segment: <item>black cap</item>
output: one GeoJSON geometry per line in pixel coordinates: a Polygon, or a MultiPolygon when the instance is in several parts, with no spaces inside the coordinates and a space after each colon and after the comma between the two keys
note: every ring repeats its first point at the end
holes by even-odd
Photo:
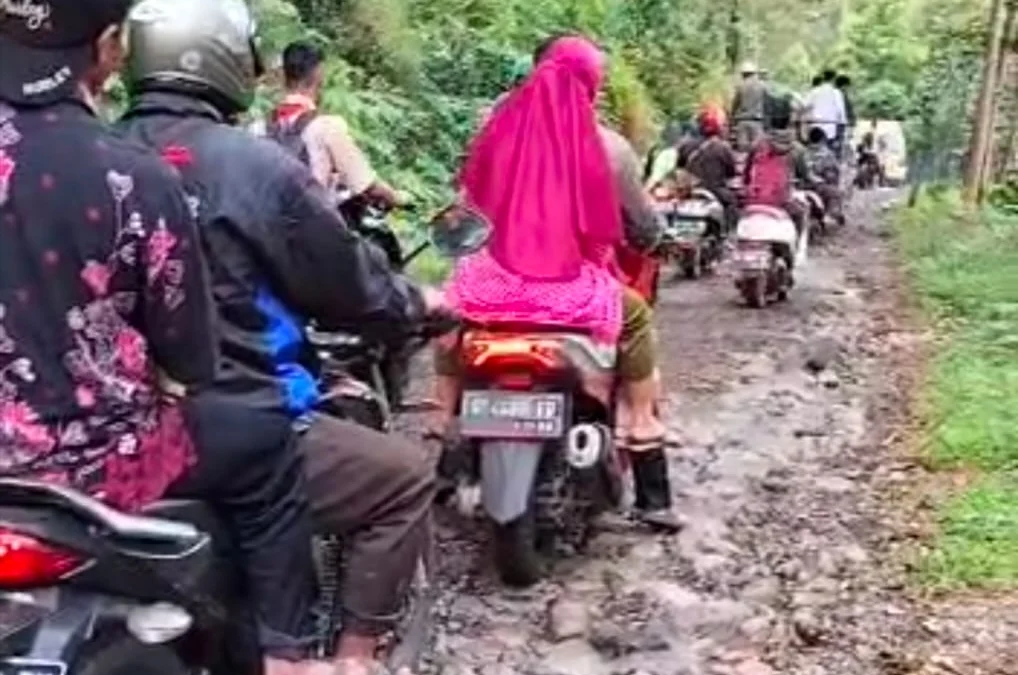
{"type": "Polygon", "coordinates": [[[92,44],[107,27],[124,21],[133,0],[0,0],[0,99],[14,104],[43,105],[72,96],[79,80],[93,60],[92,44]]]}

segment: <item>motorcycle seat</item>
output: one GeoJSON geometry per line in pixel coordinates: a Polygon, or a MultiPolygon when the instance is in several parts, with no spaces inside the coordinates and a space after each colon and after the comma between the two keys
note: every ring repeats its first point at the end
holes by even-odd
{"type": "Polygon", "coordinates": [[[115,538],[145,544],[191,547],[199,545],[207,539],[207,535],[191,523],[142,515],[134,515],[122,512],[84,494],[67,487],[29,480],[5,478],[0,480],[0,506],[43,507],[60,509],[106,530],[115,538]]]}
{"type": "Polygon", "coordinates": [[[588,328],[516,321],[486,321],[484,322],[471,322],[469,330],[479,330],[492,333],[519,334],[548,334],[567,333],[579,336],[591,336],[592,332],[588,328]]]}

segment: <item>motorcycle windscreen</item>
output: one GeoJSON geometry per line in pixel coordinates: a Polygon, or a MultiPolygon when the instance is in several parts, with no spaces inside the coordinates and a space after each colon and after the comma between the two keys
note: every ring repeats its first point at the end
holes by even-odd
{"type": "Polygon", "coordinates": [[[498,524],[505,525],[523,516],[528,508],[543,450],[543,442],[507,441],[485,441],[480,445],[482,502],[486,513],[498,524]]]}

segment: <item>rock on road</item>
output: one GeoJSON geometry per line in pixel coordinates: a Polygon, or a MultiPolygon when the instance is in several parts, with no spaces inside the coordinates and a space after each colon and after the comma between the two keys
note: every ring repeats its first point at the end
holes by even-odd
{"type": "MultiPolygon", "coordinates": [[[[856,208],[849,226],[815,247],[789,303],[758,311],[743,307],[726,271],[700,282],[665,282],[657,313],[670,425],[684,442],[670,457],[676,504],[689,525],[676,537],[653,537],[616,525],[599,533],[584,556],[558,563],[546,582],[525,592],[504,589],[493,577],[482,524],[447,516],[439,528],[442,595],[427,670],[445,675],[861,675],[949,674],[956,663],[939,652],[929,626],[929,610],[908,592],[898,548],[910,546],[919,526],[888,505],[887,487],[921,470],[898,457],[891,441],[906,402],[902,380],[919,337],[904,326],[898,286],[880,224],[880,207],[890,195],[871,192],[856,208]]],[[[1004,667],[1018,663],[1014,635],[999,656],[1004,667]]]]}

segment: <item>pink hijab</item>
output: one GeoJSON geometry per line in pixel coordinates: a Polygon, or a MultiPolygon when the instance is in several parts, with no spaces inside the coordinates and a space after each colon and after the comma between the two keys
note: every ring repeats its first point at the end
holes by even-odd
{"type": "Polygon", "coordinates": [[[586,260],[610,268],[610,253],[622,239],[620,209],[608,156],[600,136],[594,102],[603,79],[604,57],[594,44],[580,37],[566,37],[555,42],[526,82],[501,103],[472,145],[459,179],[468,201],[490,219],[494,229],[489,248],[491,256],[508,271],[528,280],[566,281],[577,277],[586,260]]]}

